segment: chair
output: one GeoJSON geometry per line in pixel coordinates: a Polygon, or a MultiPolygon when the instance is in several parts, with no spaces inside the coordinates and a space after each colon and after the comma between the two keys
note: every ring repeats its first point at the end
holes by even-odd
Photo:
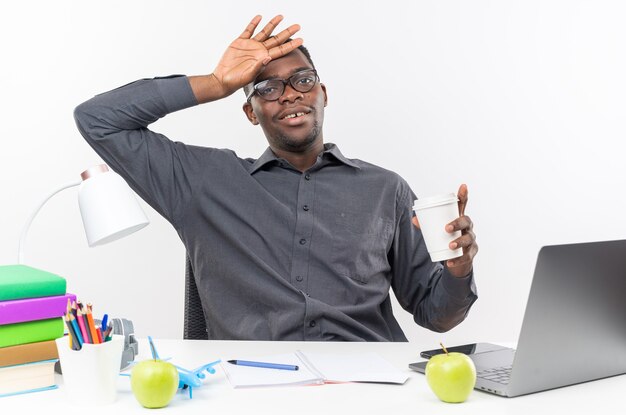
{"type": "Polygon", "coordinates": [[[191,261],[188,255],[186,255],[185,284],[185,298],[184,321],[184,339],[203,340],[208,340],[208,335],[206,321],[194,276],[191,261]]]}

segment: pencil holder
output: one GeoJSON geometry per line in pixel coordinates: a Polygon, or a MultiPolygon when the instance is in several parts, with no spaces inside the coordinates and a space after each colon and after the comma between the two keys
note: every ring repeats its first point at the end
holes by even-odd
{"type": "Polygon", "coordinates": [[[110,341],[98,344],[83,344],[81,350],[73,350],[69,347],[67,338],[60,338],[56,340],[60,363],[63,374],[63,387],[72,403],[83,406],[91,406],[111,404],[116,400],[117,392],[117,383],[119,376],[121,359],[124,343],[124,336],[114,335],[110,341]]]}

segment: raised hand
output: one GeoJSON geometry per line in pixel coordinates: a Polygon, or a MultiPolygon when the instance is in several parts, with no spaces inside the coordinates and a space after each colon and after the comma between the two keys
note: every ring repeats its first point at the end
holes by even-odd
{"type": "Polygon", "coordinates": [[[279,15],[270,20],[261,31],[254,35],[256,29],[261,20],[261,16],[257,15],[251,21],[241,35],[230,44],[212,74],[222,90],[223,96],[228,96],[245,85],[253,81],[267,63],[274,59],[284,56],[303,44],[303,40],[299,38],[289,42],[285,41],[300,30],[300,26],[295,24],[275,35],[271,35],[278,24],[283,20],[283,16],[279,15]]]}

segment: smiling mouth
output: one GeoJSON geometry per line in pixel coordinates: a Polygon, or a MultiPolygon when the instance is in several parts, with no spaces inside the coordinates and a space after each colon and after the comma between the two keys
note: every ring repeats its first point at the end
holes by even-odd
{"type": "Polygon", "coordinates": [[[302,112],[296,112],[298,113],[286,115],[283,119],[290,119],[300,117],[306,115],[306,113],[302,112]]]}

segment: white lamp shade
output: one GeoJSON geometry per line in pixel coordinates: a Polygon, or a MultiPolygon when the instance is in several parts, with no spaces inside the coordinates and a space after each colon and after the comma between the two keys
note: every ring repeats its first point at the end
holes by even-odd
{"type": "Polygon", "coordinates": [[[102,245],[124,237],[147,226],[149,221],[140,206],[135,195],[128,185],[121,177],[105,167],[104,169],[95,171],[89,170],[83,174],[83,181],[80,185],[78,193],[79,206],[89,247],[102,245]]]}

